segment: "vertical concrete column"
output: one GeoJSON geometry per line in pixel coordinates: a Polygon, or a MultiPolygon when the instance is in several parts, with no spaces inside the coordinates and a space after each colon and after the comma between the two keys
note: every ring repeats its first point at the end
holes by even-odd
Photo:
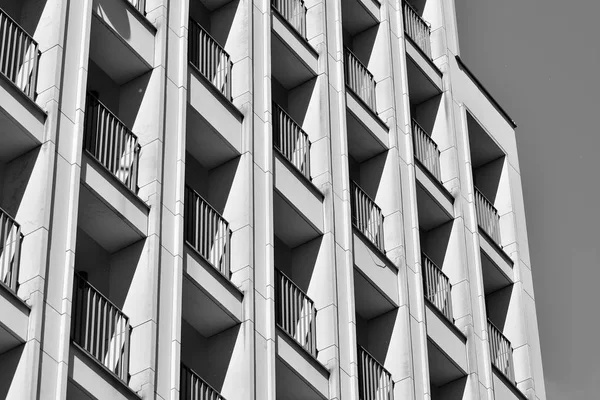
{"type": "Polygon", "coordinates": [[[252,0],[252,59],[254,66],[252,70],[252,86],[253,112],[249,117],[252,121],[253,133],[250,137],[253,144],[253,179],[252,196],[254,200],[254,265],[252,278],[254,285],[254,311],[253,315],[254,335],[254,354],[255,376],[254,399],[276,400],[276,348],[274,258],[273,187],[273,155],[271,97],[271,5],[269,0],[252,0]]]}
{"type": "Polygon", "coordinates": [[[42,3],[28,3],[29,11],[39,13],[40,17],[33,36],[40,45],[42,56],[40,60],[37,103],[45,109],[48,115],[46,123],[46,141],[41,148],[38,163],[44,159],[42,168],[48,173],[39,188],[49,185],[40,194],[45,204],[38,205],[45,213],[43,230],[47,230],[47,243],[43,240],[38,243],[46,253],[38,259],[40,271],[31,277],[36,289],[32,291],[32,312],[30,324],[32,339],[42,344],[38,351],[38,344],[33,345],[31,357],[39,357],[28,372],[35,372],[39,367],[39,374],[31,374],[37,381],[27,388],[31,391],[21,398],[62,399],[66,397],[69,360],[71,305],[80,174],[81,170],[82,139],[91,13],[91,1],[74,2],[63,0],[50,0],[42,3]]]}
{"type": "Polygon", "coordinates": [[[153,19],[158,29],[155,50],[155,59],[160,61],[153,72],[159,81],[155,91],[156,103],[164,117],[156,121],[159,128],[154,140],[148,140],[148,152],[154,156],[156,162],[148,165],[150,169],[147,182],[140,183],[141,191],[148,191],[148,196],[155,205],[156,213],[154,221],[150,221],[148,241],[158,262],[154,285],[157,296],[152,294],[153,298],[158,298],[156,324],[156,353],[154,361],[155,380],[147,382],[154,392],[144,390],[149,398],[179,400],[181,337],[183,246],[185,169],[185,157],[188,63],[187,59],[189,0],[175,0],[167,1],[157,0],[147,2],[148,17],[153,19]]]}
{"type": "Polygon", "coordinates": [[[331,199],[335,233],[334,242],[335,251],[334,268],[338,309],[338,326],[339,368],[336,372],[339,376],[334,398],[358,400],[358,373],[356,327],[354,297],[354,272],[352,252],[352,222],[351,218],[349,157],[346,120],[346,95],[344,71],[344,45],[343,41],[341,0],[325,1],[327,52],[320,57],[326,57],[328,76],[328,110],[330,121],[331,170],[332,182],[330,195],[331,199]]]}

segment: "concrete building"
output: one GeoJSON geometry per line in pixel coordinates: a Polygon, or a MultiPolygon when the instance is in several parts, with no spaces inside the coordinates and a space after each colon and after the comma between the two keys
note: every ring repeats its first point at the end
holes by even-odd
{"type": "Polygon", "coordinates": [[[514,123],[460,60],[453,0],[40,0],[0,0],[0,387],[0,399],[128,399],[263,400],[546,399],[514,123]]]}

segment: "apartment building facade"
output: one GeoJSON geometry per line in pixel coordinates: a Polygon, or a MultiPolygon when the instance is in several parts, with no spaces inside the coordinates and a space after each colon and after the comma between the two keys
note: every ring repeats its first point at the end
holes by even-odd
{"type": "Polygon", "coordinates": [[[454,0],[0,0],[0,336],[0,398],[15,399],[373,400],[414,399],[546,399],[514,123],[460,60],[454,0]]]}

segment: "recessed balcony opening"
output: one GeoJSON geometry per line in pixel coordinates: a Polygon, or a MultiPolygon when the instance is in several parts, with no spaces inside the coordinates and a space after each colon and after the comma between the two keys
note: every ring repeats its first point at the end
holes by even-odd
{"type": "Polygon", "coordinates": [[[377,203],[378,194],[385,189],[382,181],[387,155],[387,151],[362,162],[358,162],[351,155],[349,158],[349,163],[351,186],[352,218],[353,224],[368,240],[382,252],[385,253],[384,232],[384,215],[382,209],[377,203]]]}
{"type": "Polygon", "coordinates": [[[239,323],[219,332],[206,331],[202,323],[192,316],[186,314],[184,306],[184,313],[181,326],[181,358],[180,381],[180,400],[207,399],[222,400],[236,397],[239,375],[243,370],[242,358],[244,342],[239,323]]]}
{"type": "Polygon", "coordinates": [[[144,293],[146,282],[141,266],[143,262],[144,241],[140,241],[125,248],[112,252],[106,249],[83,230],[78,228],[75,257],[75,274],[73,286],[71,338],[77,346],[127,384],[130,376],[130,365],[135,364],[134,369],[140,368],[136,360],[141,358],[141,347],[132,346],[131,338],[135,336],[138,329],[144,330],[138,325],[152,312],[146,307],[140,306],[139,298],[150,293],[144,293]]]}
{"type": "Polygon", "coordinates": [[[425,11],[427,10],[431,18],[431,7],[425,7],[434,1],[420,0],[404,0],[403,8],[404,26],[406,35],[417,47],[424,56],[431,60],[432,59],[431,38],[432,27],[430,22],[429,22],[425,11]]]}
{"type": "Polygon", "coordinates": [[[318,123],[319,119],[319,111],[316,105],[316,79],[312,79],[292,88],[288,88],[273,76],[272,84],[273,114],[273,142],[274,148],[286,160],[306,179],[311,180],[311,137],[318,137],[320,130],[318,123]]]}
{"type": "Polygon", "coordinates": [[[276,322],[279,328],[307,352],[313,358],[317,359],[317,306],[316,302],[322,298],[323,293],[319,293],[324,282],[319,280],[326,268],[324,257],[321,253],[322,236],[297,246],[292,247],[277,236],[278,232],[276,228],[274,250],[275,262],[276,322]]]}
{"type": "Polygon", "coordinates": [[[444,224],[434,229],[420,232],[420,240],[422,252],[421,263],[423,279],[423,285],[425,297],[431,305],[440,312],[449,324],[454,324],[454,312],[452,302],[452,287],[451,278],[459,273],[458,268],[459,258],[457,254],[453,254],[451,243],[452,239],[453,221],[444,224]]]}
{"type": "Polygon", "coordinates": [[[235,84],[233,77],[237,63],[246,55],[242,52],[242,41],[245,37],[246,28],[244,18],[245,9],[239,0],[206,0],[190,2],[190,12],[188,48],[188,57],[190,64],[203,78],[209,86],[230,101],[234,98],[235,84]]]}
{"type": "Polygon", "coordinates": [[[379,23],[380,19],[380,2],[376,0],[342,0],[342,21],[343,29],[347,31],[352,36],[363,32],[379,23]]]}
{"type": "Polygon", "coordinates": [[[471,114],[467,111],[467,123],[469,134],[469,143],[474,187],[474,196],[478,222],[481,231],[497,246],[502,247],[503,243],[501,228],[501,219],[511,208],[511,199],[508,181],[508,168],[505,153],[485,129],[471,114]]]}
{"type": "Polygon", "coordinates": [[[14,340],[11,333],[0,327],[0,365],[2,365],[2,375],[0,378],[0,397],[4,399],[15,398],[15,393],[19,393],[22,389],[21,385],[24,380],[19,379],[22,374],[18,368],[26,345],[14,340]]]}
{"type": "Polygon", "coordinates": [[[394,355],[389,353],[389,346],[395,323],[397,311],[395,309],[382,314],[368,319],[368,315],[363,316],[358,313],[356,315],[356,330],[358,350],[359,398],[367,400],[394,400],[394,381],[391,374],[385,367],[387,361],[393,361],[394,355]]]}

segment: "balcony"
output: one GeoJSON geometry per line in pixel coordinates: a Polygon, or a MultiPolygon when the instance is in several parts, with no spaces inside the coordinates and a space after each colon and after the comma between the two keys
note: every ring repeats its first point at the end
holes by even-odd
{"type": "Polygon", "coordinates": [[[317,311],[313,302],[307,295],[282,272],[276,269],[276,303],[277,307],[276,314],[276,322],[278,326],[292,338],[313,357],[317,357],[316,334],[316,315],[317,311]]]}
{"type": "Polygon", "coordinates": [[[272,6],[297,32],[302,38],[306,38],[306,18],[307,10],[303,0],[272,0],[272,6]]]}
{"type": "Polygon", "coordinates": [[[19,224],[0,208],[0,310],[3,310],[0,314],[0,353],[1,355],[26,341],[30,309],[17,295],[20,255],[23,235],[19,224]]]}
{"type": "Polygon", "coordinates": [[[181,364],[180,379],[180,400],[227,400],[220,395],[218,391],[213,388],[196,373],[192,370],[183,364],[181,364]]]}
{"type": "Polygon", "coordinates": [[[137,138],[108,108],[92,95],[88,95],[84,125],[84,151],[81,176],[82,186],[80,197],[79,223],[82,229],[105,249],[112,253],[146,237],[149,208],[137,195],[138,167],[140,148],[137,138]]]}
{"type": "Polygon", "coordinates": [[[205,200],[198,193],[188,186],[185,187],[185,240],[191,247],[227,279],[230,279],[230,245],[231,232],[228,222],[205,200]]]}
{"type": "Polygon", "coordinates": [[[342,8],[342,21],[343,29],[347,31],[352,35],[358,34],[376,25],[380,22],[380,2],[377,0],[345,0],[341,2],[342,8]]]}
{"type": "Polygon", "coordinates": [[[424,254],[422,254],[423,281],[425,298],[451,323],[454,323],[452,312],[451,289],[451,285],[449,279],[435,263],[424,254]]]}
{"type": "Polygon", "coordinates": [[[384,244],[383,223],[383,215],[381,210],[377,205],[355,182],[351,182],[351,191],[352,221],[354,226],[380,251],[385,254],[384,244]]]}
{"type": "Polygon", "coordinates": [[[274,117],[273,124],[273,143],[275,148],[305,177],[310,181],[310,142],[307,134],[302,130],[301,126],[294,121],[279,105],[273,104],[274,117]]]}
{"type": "Polygon", "coordinates": [[[128,317],[106,297],[90,284],[79,274],[75,272],[74,283],[71,334],[72,340],[91,357],[126,384],[129,378],[129,354],[131,328],[128,317]]]}
{"type": "Polygon", "coordinates": [[[37,42],[6,13],[0,8],[0,73],[0,126],[2,126],[2,146],[0,146],[0,162],[9,161],[41,144],[43,139],[45,114],[34,102],[37,83],[40,52],[37,42]]]}
{"type": "Polygon", "coordinates": [[[137,185],[139,166],[139,155],[141,147],[136,136],[126,127],[124,123],[93,95],[87,94],[87,100],[84,127],[84,149],[91,155],[132,192],[137,194],[137,185]]]}
{"type": "Polygon", "coordinates": [[[429,59],[432,58],[430,37],[431,33],[431,28],[430,24],[423,20],[414,8],[406,1],[404,1],[404,11],[403,15],[404,19],[404,25],[405,31],[408,36],[429,59]]]}
{"type": "Polygon", "coordinates": [[[217,42],[198,22],[189,19],[188,54],[189,61],[212,86],[228,100],[231,101],[232,97],[231,80],[231,72],[233,64],[228,53],[217,42]]]}
{"type": "Polygon", "coordinates": [[[359,347],[358,352],[359,372],[359,400],[394,400],[394,382],[391,373],[386,370],[380,363],[363,348],[359,347]]]}
{"type": "Polygon", "coordinates": [[[438,182],[441,182],[440,156],[440,152],[437,145],[422,127],[413,118],[412,123],[413,140],[415,157],[438,182]]]}
{"type": "Polygon", "coordinates": [[[345,82],[347,86],[369,109],[369,110],[375,114],[377,113],[376,102],[376,91],[375,89],[376,83],[372,74],[364,64],[346,47],[345,58],[345,82]]]}
{"type": "Polygon", "coordinates": [[[119,85],[127,83],[151,70],[154,63],[155,37],[156,29],[144,16],[145,6],[145,0],[93,0],[93,14],[91,27],[90,58],[115,82],[119,85]]]}
{"type": "Polygon", "coordinates": [[[494,324],[489,319],[487,323],[488,327],[488,335],[492,364],[497,370],[501,372],[506,379],[513,384],[515,384],[515,377],[513,357],[513,349],[510,342],[494,324]]]}
{"type": "Polygon", "coordinates": [[[479,227],[499,246],[501,246],[500,229],[500,218],[498,212],[492,203],[475,187],[475,206],[477,214],[477,219],[479,227]]]}

